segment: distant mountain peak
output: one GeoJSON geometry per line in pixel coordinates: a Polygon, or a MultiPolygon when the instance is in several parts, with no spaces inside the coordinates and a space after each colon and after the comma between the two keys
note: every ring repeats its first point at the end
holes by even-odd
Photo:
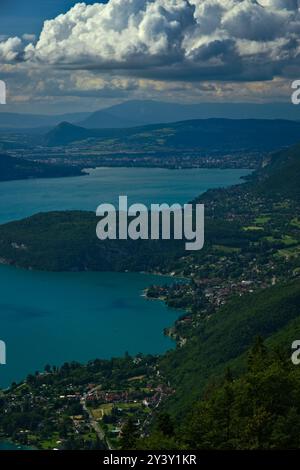
{"type": "Polygon", "coordinates": [[[77,140],[83,140],[89,137],[90,133],[87,129],[70,123],[65,121],[60,123],[45,135],[44,141],[47,146],[68,145],[68,144],[77,140]]]}

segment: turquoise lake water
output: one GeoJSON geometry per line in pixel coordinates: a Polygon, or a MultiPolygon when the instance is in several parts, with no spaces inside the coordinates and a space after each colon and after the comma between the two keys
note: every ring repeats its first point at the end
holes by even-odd
{"type": "Polygon", "coordinates": [[[208,169],[176,170],[141,168],[103,168],[92,170],[88,176],[52,179],[41,179],[6,182],[0,183],[0,223],[25,217],[41,211],[72,209],[96,211],[98,204],[109,203],[117,204],[119,195],[128,195],[129,203],[142,203],[148,206],[152,203],[178,203],[182,204],[188,202],[207,189],[231,185],[241,182],[240,177],[249,174],[249,170],[230,170],[208,169]]]}
{"type": "Polygon", "coordinates": [[[7,451],[24,450],[35,450],[27,446],[21,446],[8,441],[0,441],[0,451],[6,450],[7,451]]]}
{"type": "Polygon", "coordinates": [[[178,316],[178,312],[167,308],[162,302],[149,301],[142,297],[143,289],[154,283],[166,283],[169,279],[158,276],[124,273],[50,273],[26,271],[0,265],[0,338],[5,341],[7,349],[7,364],[0,367],[0,385],[7,386],[14,380],[20,380],[30,372],[43,369],[46,364],[58,365],[66,361],[87,361],[91,359],[123,355],[127,351],[132,354],[140,352],[151,353],[160,353],[173,346],[171,340],[163,335],[163,329],[173,323],[178,316]]]}
{"type": "MultiPolygon", "coordinates": [[[[163,329],[173,324],[180,312],[169,309],[161,302],[148,301],[141,296],[143,289],[154,283],[163,284],[172,280],[158,276],[124,273],[46,273],[20,270],[0,265],[0,339],[7,343],[7,365],[0,367],[0,386],[4,387],[15,381],[23,379],[27,374],[43,369],[44,364],[59,365],[66,361],[76,360],[83,362],[97,357],[107,358],[123,354],[127,351],[132,354],[140,352],[149,353],[161,353],[175,345],[163,335],[163,329]]],[[[179,170],[110,168],[94,170],[86,177],[7,182],[0,184],[0,223],[18,219],[42,211],[72,209],[95,210],[98,204],[105,202],[116,203],[119,195],[129,195],[129,202],[141,202],[147,205],[158,202],[175,203],[184,203],[210,188],[232,185],[239,182],[241,176],[248,174],[249,170],[179,170]]]]}

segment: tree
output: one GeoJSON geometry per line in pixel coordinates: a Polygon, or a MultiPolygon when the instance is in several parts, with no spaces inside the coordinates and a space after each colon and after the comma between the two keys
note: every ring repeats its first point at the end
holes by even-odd
{"type": "Polygon", "coordinates": [[[133,418],[130,417],[124,425],[122,429],[122,436],[120,440],[120,445],[122,450],[128,450],[133,449],[137,440],[138,436],[137,428],[133,419],[133,418]]]}
{"type": "Polygon", "coordinates": [[[170,437],[174,435],[174,424],[171,417],[168,413],[164,412],[163,412],[158,415],[157,420],[157,427],[159,431],[160,431],[166,436],[170,437]]]}
{"type": "Polygon", "coordinates": [[[255,341],[253,346],[248,354],[248,366],[249,370],[256,371],[261,370],[265,367],[268,357],[267,350],[264,344],[263,338],[260,336],[255,337],[255,341]]]}

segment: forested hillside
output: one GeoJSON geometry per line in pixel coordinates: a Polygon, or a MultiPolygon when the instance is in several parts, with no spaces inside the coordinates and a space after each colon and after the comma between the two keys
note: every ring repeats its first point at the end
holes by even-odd
{"type": "Polygon", "coordinates": [[[293,365],[289,357],[279,350],[267,348],[261,338],[257,338],[252,347],[245,356],[245,371],[237,377],[228,368],[223,374],[222,379],[217,382],[212,382],[200,399],[190,403],[188,410],[183,419],[182,423],[163,411],[157,419],[155,427],[150,436],[133,444],[143,449],[174,449],[179,448],[195,450],[250,450],[299,449],[300,443],[299,433],[300,429],[300,368],[293,365]]]}
{"type": "Polygon", "coordinates": [[[228,366],[238,373],[245,367],[245,352],[251,347],[257,335],[271,342],[273,346],[280,344],[285,349],[285,353],[291,353],[291,345],[300,333],[300,280],[288,284],[269,288],[255,293],[251,293],[228,302],[225,306],[219,309],[217,314],[211,317],[203,319],[191,334],[185,346],[167,354],[161,361],[162,369],[170,379],[176,390],[176,394],[169,399],[168,408],[175,416],[186,412],[196,398],[201,396],[209,382],[221,378],[228,366]],[[274,336],[279,332],[287,331],[291,325],[295,326],[284,339],[274,336]]]}
{"type": "Polygon", "coordinates": [[[6,154],[2,154],[0,157],[0,181],[5,181],[36,178],[52,178],[68,176],[77,176],[82,174],[80,169],[70,166],[57,165],[31,161],[21,158],[12,157],[6,154]]]}

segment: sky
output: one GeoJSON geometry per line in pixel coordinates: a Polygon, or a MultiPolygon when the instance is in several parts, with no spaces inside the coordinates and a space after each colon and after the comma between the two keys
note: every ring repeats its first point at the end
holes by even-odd
{"type": "MultiPolygon", "coordinates": [[[[66,12],[77,3],[76,0],[1,0],[0,5],[0,34],[10,36],[26,34],[39,34],[42,28],[45,19],[52,19],[62,13],[66,12]]],[[[96,1],[85,1],[86,4],[101,3],[96,1]]]]}
{"type": "Polygon", "coordinates": [[[6,82],[8,93],[6,110],[20,112],[59,113],[77,111],[91,111],[130,99],[150,99],[190,103],[213,102],[290,102],[291,82],[295,79],[300,79],[300,1],[296,0],[122,0],[92,1],[81,3],[69,0],[0,0],[0,79],[6,82]]]}

